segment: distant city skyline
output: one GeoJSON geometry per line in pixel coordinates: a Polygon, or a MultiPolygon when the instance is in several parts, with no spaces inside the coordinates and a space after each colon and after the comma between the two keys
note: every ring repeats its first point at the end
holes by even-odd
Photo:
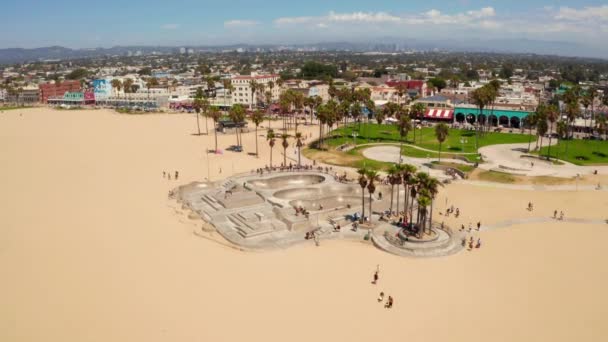
{"type": "MultiPolygon", "coordinates": [[[[33,0],[10,0],[3,7],[0,25],[0,48],[29,48],[59,45],[74,48],[109,47],[119,45],[221,45],[247,43],[252,44],[294,44],[336,41],[363,41],[386,37],[401,39],[434,40],[490,40],[507,42],[519,39],[573,43],[595,49],[594,55],[608,57],[608,48],[604,42],[608,40],[608,1],[555,1],[533,0],[511,3],[495,1],[465,0],[450,1],[434,0],[413,3],[393,0],[334,2],[311,0],[304,2],[291,2],[271,0],[260,2],[237,0],[227,2],[186,0],[182,1],[132,0],[128,2],[112,0],[93,2],[62,0],[41,3],[33,0]]],[[[565,44],[564,54],[573,54],[565,44]]]]}

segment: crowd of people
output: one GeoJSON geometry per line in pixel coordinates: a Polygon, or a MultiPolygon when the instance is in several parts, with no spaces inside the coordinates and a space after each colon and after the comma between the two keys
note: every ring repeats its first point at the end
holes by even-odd
{"type": "MultiPolygon", "coordinates": [[[[165,178],[169,180],[172,180],[172,174],[171,172],[163,171],[163,178],[165,178]]],[[[179,172],[177,171],[175,171],[174,174],[174,180],[178,180],[179,176],[179,172]]]]}

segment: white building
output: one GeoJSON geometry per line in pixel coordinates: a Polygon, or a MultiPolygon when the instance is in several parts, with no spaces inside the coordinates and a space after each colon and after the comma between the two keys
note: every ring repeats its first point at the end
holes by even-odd
{"type": "Polygon", "coordinates": [[[272,92],[272,100],[277,101],[280,94],[280,87],[276,84],[279,79],[279,75],[260,75],[253,73],[249,76],[241,76],[241,75],[232,77],[231,82],[234,89],[232,93],[232,104],[241,104],[252,108],[254,104],[264,100],[264,94],[267,90],[272,92]],[[252,103],[252,93],[250,85],[252,81],[264,85],[264,92],[256,92],[252,103]],[[273,81],[274,87],[270,89],[269,83],[273,81]],[[261,98],[258,99],[259,95],[261,98]]]}

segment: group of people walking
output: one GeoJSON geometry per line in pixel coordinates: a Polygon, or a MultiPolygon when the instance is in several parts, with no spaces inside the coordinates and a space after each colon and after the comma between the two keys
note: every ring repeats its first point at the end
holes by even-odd
{"type": "MultiPolygon", "coordinates": [[[[389,295],[386,300],[385,305],[384,303],[384,308],[390,309],[393,307],[394,301],[393,296],[389,295]]],[[[377,266],[377,268],[373,276],[372,284],[377,286],[379,279],[379,266],[377,266]]],[[[383,303],[385,299],[385,295],[383,291],[381,291],[377,299],[378,304],[379,303],[383,303]]]]}
{"type": "MultiPolygon", "coordinates": [[[[168,178],[166,179],[171,180],[172,178],[172,173],[170,172],[163,171],[163,178],[168,178]]],[[[179,172],[177,171],[175,171],[174,175],[174,179],[177,180],[178,180],[179,176],[179,172]]]]}

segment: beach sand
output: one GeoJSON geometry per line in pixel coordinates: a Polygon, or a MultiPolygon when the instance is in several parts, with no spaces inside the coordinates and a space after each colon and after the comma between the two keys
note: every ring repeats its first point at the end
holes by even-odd
{"type": "MultiPolygon", "coordinates": [[[[267,142],[260,136],[260,159],[245,154],[255,150],[254,133],[244,134],[245,153],[205,154],[206,148],[213,148],[213,135],[197,137],[194,115],[121,115],[108,111],[59,111],[43,108],[5,112],[0,119],[0,341],[410,341],[604,341],[608,339],[608,272],[608,225],[560,222],[548,219],[555,209],[564,210],[567,218],[604,220],[608,211],[607,193],[592,191],[524,191],[455,184],[443,189],[434,210],[445,209],[445,199],[462,210],[460,219],[436,217],[453,226],[481,220],[484,226],[519,218],[547,217],[547,222],[518,224],[490,231],[472,232],[484,241],[481,249],[437,259],[409,259],[389,255],[363,243],[343,241],[324,242],[317,248],[312,242],[286,250],[261,253],[245,253],[198,236],[218,237],[200,230],[202,221],[189,219],[178,203],[167,199],[167,192],[179,185],[208,177],[219,179],[269,164],[267,142]],[[380,290],[396,298],[393,310],[384,309],[376,300],[380,290]],[[180,171],[179,181],[163,179],[162,171],[180,171]],[[370,284],[375,267],[380,264],[380,282],[376,285],[370,284]],[[525,211],[528,201],[534,201],[535,212],[525,211]]],[[[219,135],[220,149],[236,143],[234,135],[219,135]]],[[[282,161],[280,141],[274,149],[274,162],[282,161]]],[[[308,130],[316,134],[318,126],[308,130]]]]}

